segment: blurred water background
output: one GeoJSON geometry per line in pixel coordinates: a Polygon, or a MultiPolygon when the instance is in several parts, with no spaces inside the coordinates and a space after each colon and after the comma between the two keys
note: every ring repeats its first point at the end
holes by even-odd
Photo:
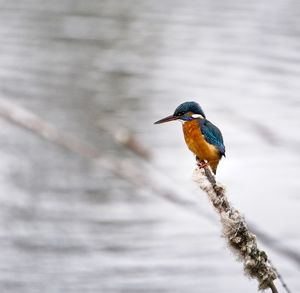
{"type": "Polygon", "coordinates": [[[1,79],[0,108],[1,201],[0,216],[0,292],[47,293],[61,292],[136,293],[257,292],[257,283],[244,277],[241,265],[226,247],[217,217],[204,195],[191,181],[194,159],[184,145],[180,123],[154,126],[154,121],[172,113],[177,105],[186,100],[196,100],[201,104],[209,119],[222,129],[228,156],[219,164],[218,179],[226,185],[231,200],[242,212],[258,234],[259,243],[265,249],[293,292],[300,292],[300,232],[299,228],[300,120],[300,2],[293,0],[240,1],[236,0],[155,1],[115,0],[54,0],[50,1],[28,0],[11,1],[0,0],[0,75],[1,79]]]}

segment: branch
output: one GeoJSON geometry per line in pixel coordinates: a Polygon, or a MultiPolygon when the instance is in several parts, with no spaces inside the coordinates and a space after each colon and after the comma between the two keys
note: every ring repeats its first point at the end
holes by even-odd
{"type": "Polygon", "coordinates": [[[85,143],[73,136],[63,132],[59,130],[55,127],[37,115],[30,111],[16,104],[4,99],[0,98],[0,116],[11,122],[28,130],[43,138],[48,141],[52,142],[63,147],[68,150],[87,158],[92,159],[97,158],[99,155],[97,150],[91,146],[85,143]]]}
{"type": "Polygon", "coordinates": [[[216,210],[219,214],[223,228],[223,233],[227,241],[229,246],[244,264],[244,271],[249,277],[257,279],[259,283],[259,289],[263,290],[269,288],[271,289],[273,293],[278,293],[278,292],[273,282],[277,277],[276,271],[268,261],[268,258],[266,253],[258,248],[255,235],[249,231],[245,220],[238,210],[234,209],[228,200],[223,186],[216,182],[215,178],[209,168],[210,167],[201,168],[197,167],[194,172],[194,180],[202,190],[206,192],[211,202],[216,210]]]}

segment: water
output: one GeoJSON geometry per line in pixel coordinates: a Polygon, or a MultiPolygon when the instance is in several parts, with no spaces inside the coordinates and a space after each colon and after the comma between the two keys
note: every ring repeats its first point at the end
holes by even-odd
{"type": "Polygon", "coordinates": [[[300,40],[299,21],[300,7],[296,1],[191,1],[187,4],[180,1],[49,1],[1,1],[0,51],[1,100],[9,101],[34,113],[61,132],[97,150],[100,160],[89,159],[44,139],[2,117],[0,121],[1,187],[0,234],[1,238],[0,275],[1,292],[122,292],[134,293],[163,292],[254,292],[258,285],[244,277],[241,267],[226,247],[217,218],[204,196],[190,181],[194,160],[184,145],[180,124],[153,126],[152,122],[171,113],[180,102],[193,98],[201,103],[209,119],[222,129],[227,149],[227,158],[220,163],[218,177],[227,187],[231,201],[243,212],[253,227],[262,233],[258,239],[294,292],[299,291],[300,243],[298,211],[300,207],[298,174],[300,170],[299,104],[300,40]],[[116,142],[112,134],[102,128],[128,129],[142,145],[152,153],[151,161],[147,162],[116,142]],[[116,165],[116,171],[125,168],[129,180],[106,168],[101,164],[103,157],[116,165]],[[170,199],[160,190],[172,190],[170,199]]]}

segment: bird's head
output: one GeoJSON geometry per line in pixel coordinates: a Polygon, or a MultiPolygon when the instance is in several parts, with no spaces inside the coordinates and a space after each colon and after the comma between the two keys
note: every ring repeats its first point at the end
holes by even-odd
{"type": "Polygon", "coordinates": [[[196,119],[204,119],[205,115],[202,109],[198,103],[192,101],[190,102],[185,102],[179,105],[175,110],[173,114],[157,121],[153,124],[159,124],[175,120],[179,120],[183,122],[190,121],[196,119]]]}

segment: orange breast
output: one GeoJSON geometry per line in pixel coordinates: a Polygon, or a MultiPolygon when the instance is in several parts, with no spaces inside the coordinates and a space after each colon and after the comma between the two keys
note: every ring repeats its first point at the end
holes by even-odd
{"type": "Polygon", "coordinates": [[[189,149],[201,160],[214,161],[218,161],[220,160],[220,156],[218,151],[215,146],[212,145],[207,142],[202,134],[198,120],[191,120],[193,121],[188,121],[183,124],[183,130],[186,143],[189,149]]]}

